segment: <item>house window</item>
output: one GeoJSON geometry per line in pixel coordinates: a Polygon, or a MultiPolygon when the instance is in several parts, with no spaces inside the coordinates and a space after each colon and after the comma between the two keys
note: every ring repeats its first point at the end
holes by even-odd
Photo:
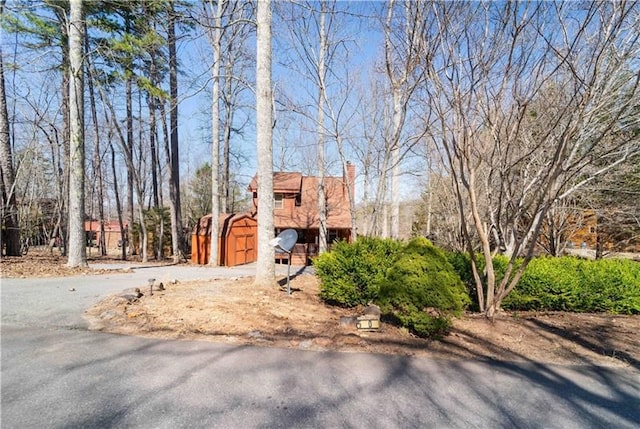
{"type": "Polygon", "coordinates": [[[295,206],[301,206],[301,194],[299,193],[295,195],[295,206]]]}
{"type": "Polygon", "coordinates": [[[284,208],[284,201],[283,194],[277,193],[275,194],[274,195],[274,209],[280,209],[284,208]]]}
{"type": "Polygon", "coordinates": [[[592,226],[590,226],[589,229],[589,233],[593,234],[596,233],[596,227],[592,226]]]}

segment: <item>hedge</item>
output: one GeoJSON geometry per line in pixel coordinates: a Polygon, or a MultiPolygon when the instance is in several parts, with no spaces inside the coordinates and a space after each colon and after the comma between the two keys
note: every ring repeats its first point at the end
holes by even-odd
{"type": "MultiPolygon", "coordinates": [[[[606,312],[618,314],[640,314],[640,264],[636,261],[620,259],[587,260],[569,256],[563,257],[539,257],[531,260],[516,287],[503,301],[502,307],[507,310],[537,310],[583,312],[606,312]]],[[[475,286],[471,272],[469,255],[460,253],[448,253],[447,257],[470,290],[470,296],[477,309],[477,297],[475,286]]],[[[502,278],[508,262],[506,257],[498,255],[493,261],[496,272],[497,284],[502,278]]],[[[478,256],[479,271],[484,271],[484,259],[478,256]]]]}
{"type": "Polygon", "coordinates": [[[640,262],[620,259],[586,260],[567,256],[558,258],[548,257],[535,258],[529,264],[516,288],[503,302],[503,308],[510,310],[540,310],[586,312],[607,312],[617,314],[640,314],[640,262]]]}

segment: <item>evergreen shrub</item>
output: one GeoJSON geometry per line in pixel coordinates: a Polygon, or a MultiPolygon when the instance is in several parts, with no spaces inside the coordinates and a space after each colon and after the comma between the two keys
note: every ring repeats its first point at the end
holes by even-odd
{"type": "MultiPolygon", "coordinates": [[[[471,261],[468,253],[462,252],[452,252],[450,251],[445,253],[447,259],[466,287],[471,301],[470,305],[473,310],[478,311],[479,309],[477,290],[471,267],[471,261]]],[[[509,263],[509,258],[503,255],[495,255],[492,260],[496,279],[496,286],[503,278],[509,263]]],[[[478,266],[478,272],[485,283],[484,277],[485,263],[484,256],[479,253],[476,256],[476,262],[478,266]]],[[[515,269],[517,269],[522,260],[517,259],[515,269]]]]}
{"type": "Polygon", "coordinates": [[[393,263],[403,245],[396,240],[362,237],[359,237],[354,243],[338,242],[330,252],[326,252],[314,259],[314,266],[321,281],[320,297],[329,304],[346,307],[352,307],[374,302],[378,295],[379,286],[386,274],[387,270],[393,263]]]}
{"type": "Polygon", "coordinates": [[[536,258],[531,261],[516,288],[503,302],[503,308],[511,310],[539,310],[585,312],[607,312],[617,314],[640,314],[640,264],[634,261],[621,259],[587,260],[567,256],[556,258],[550,257],[536,258]]]}
{"type": "Polygon", "coordinates": [[[426,238],[417,238],[410,241],[402,250],[390,268],[380,286],[377,303],[385,317],[406,327],[417,335],[423,337],[437,337],[443,335],[449,329],[451,316],[459,315],[469,300],[468,294],[460,278],[449,262],[444,252],[434,246],[426,238]]]}

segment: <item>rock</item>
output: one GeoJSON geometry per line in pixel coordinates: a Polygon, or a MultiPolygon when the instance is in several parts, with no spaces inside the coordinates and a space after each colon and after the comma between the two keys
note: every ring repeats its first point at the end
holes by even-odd
{"type": "Polygon", "coordinates": [[[311,340],[305,340],[299,343],[299,348],[304,349],[308,349],[313,345],[313,341],[311,340]]]}
{"type": "Polygon", "coordinates": [[[315,338],[314,341],[317,347],[326,348],[327,348],[332,344],[332,340],[329,338],[315,338]]]}
{"type": "Polygon", "coordinates": [[[73,288],[69,288],[69,291],[76,291],[76,289],[72,287],[73,288]]]}
{"type": "Polygon", "coordinates": [[[381,312],[380,307],[374,304],[369,304],[364,310],[363,314],[367,316],[375,316],[380,319],[381,312]]]}
{"type": "Polygon", "coordinates": [[[117,317],[117,313],[112,310],[107,310],[100,314],[99,318],[102,319],[108,320],[113,319],[116,317],[117,317]]]}
{"type": "Polygon", "coordinates": [[[357,317],[353,316],[342,316],[339,321],[339,325],[341,326],[348,327],[353,327],[356,325],[357,321],[357,317]]]}
{"type": "Polygon", "coordinates": [[[124,294],[119,296],[125,300],[130,303],[138,300],[139,297],[135,295],[131,294],[124,294]]]}

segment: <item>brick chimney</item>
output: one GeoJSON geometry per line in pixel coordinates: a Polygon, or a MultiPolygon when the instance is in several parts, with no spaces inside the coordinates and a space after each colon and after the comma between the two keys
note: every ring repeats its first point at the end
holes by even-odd
{"type": "Polygon", "coordinates": [[[351,188],[352,192],[354,192],[355,178],[355,165],[353,164],[349,161],[347,161],[346,164],[346,169],[344,173],[344,178],[343,178],[345,185],[345,195],[347,194],[347,190],[346,186],[348,183],[351,188]]]}

